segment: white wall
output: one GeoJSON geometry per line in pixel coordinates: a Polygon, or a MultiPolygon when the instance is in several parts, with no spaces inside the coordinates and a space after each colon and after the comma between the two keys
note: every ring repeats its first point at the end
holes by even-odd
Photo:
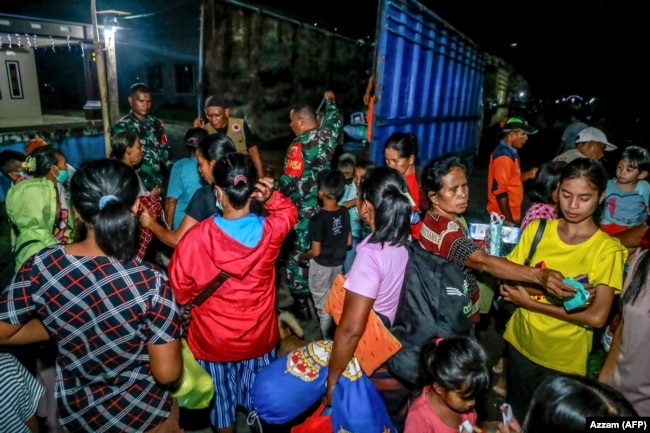
{"type": "Polygon", "coordinates": [[[34,54],[31,49],[9,49],[5,46],[0,52],[0,118],[28,118],[36,116],[41,117],[41,108],[38,81],[34,54]],[[22,92],[22,99],[12,99],[11,94],[6,61],[10,61],[18,62],[20,73],[22,92]]]}

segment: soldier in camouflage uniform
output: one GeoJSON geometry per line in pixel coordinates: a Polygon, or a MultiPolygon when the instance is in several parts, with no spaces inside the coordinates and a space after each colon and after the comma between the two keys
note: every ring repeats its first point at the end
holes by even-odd
{"type": "Polygon", "coordinates": [[[290,292],[294,299],[293,309],[297,317],[307,321],[311,316],[308,300],[310,294],[308,284],[308,269],[299,265],[298,256],[309,248],[309,242],[307,236],[309,219],[320,210],[317,195],[317,176],[319,172],[330,167],[330,162],[333,156],[342,125],[332,91],[328,90],[323,94],[327,102],[325,115],[321,126],[319,127],[313,108],[308,106],[301,106],[293,108],[290,113],[291,127],[296,136],[289,148],[285,158],[284,171],[278,182],[278,190],[291,199],[298,209],[299,216],[295,227],[296,237],[287,265],[287,274],[290,292]]]}
{"type": "Polygon", "coordinates": [[[164,126],[162,121],[149,115],[151,107],[151,91],[144,83],[137,83],[131,86],[128,99],[131,109],[129,113],[111,126],[111,136],[124,131],[132,131],[137,133],[142,147],[143,159],[138,169],[140,177],[146,189],[151,192],[156,186],[166,189],[168,174],[171,168],[170,146],[168,144],[164,126]]]}

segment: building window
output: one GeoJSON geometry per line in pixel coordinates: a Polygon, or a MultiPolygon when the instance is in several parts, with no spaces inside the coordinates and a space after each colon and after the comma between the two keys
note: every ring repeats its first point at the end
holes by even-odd
{"type": "Polygon", "coordinates": [[[194,64],[176,64],[175,67],[176,93],[194,93],[194,64]]]}
{"type": "Polygon", "coordinates": [[[147,69],[147,80],[148,86],[152,92],[161,93],[163,90],[163,82],[162,65],[159,64],[155,65],[150,65],[147,69]]]}
{"type": "Polygon", "coordinates": [[[15,61],[6,61],[6,66],[8,78],[10,94],[11,99],[23,99],[23,92],[20,71],[19,62],[15,61]]]}

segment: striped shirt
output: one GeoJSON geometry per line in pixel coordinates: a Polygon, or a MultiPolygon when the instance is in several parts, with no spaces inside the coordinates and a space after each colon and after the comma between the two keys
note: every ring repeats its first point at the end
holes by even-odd
{"type": "Polygon", "coordinates": [[[8,353],[0,353],[0,433],[31,433],[25,422],[34,416],[40,399],[45,391],[43,387],[27,369],[12,355],[8,353]]]}
{"type": "Polygon", "coordinates": [[[43,250],[26,261],[0,297],[0,319],[13,324],[26,323],[34,316],[40,318],[58,346],[56,394],[60,422],[68,431],[106,432],[110,431],[131,432],[145,431],[163,422],[171,413],[172,395],[157,384],[151,373],[147,344],[164,344],[179,338],[179,321],[177,307],[166,275],[152,265],[138,260],[120,261],[110,257],[73,256],[66,254],[63,246],[57,245],[43,250]]]}

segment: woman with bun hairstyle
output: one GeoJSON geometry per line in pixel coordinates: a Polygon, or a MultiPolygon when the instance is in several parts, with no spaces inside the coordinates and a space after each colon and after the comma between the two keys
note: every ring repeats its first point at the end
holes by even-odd
{"type": "Polygon", "coordinates": [[[71,179],[70,192],[74,211],[86,227],[87,235],[83,241],[45,248],[27,260],[0,296],[0,344],[23,344],[52,339],[58,347],[56,362],[57,377],[56,392],[59,424],[68,431],[83,432],[116,431],[137,433],[152,430],[179,433],[177,406],[169,387],[181,376],[182,364],[178,310],[166,276],[158,267],[135,258],[138,224],[134,213],[138,207],[139,182],[135,171],[120,161],[104,158],[83,165],[71,179]]]}
{"type": "Polygon", "coordinates": [[[275,360],[276,346],[279,340],[279,330],[275,311],[276,295],[276,261],[285,238],[297,221],[297,210],[289,198],[274,190],[274,180],[268,177],[258,179],[257,172],[249,155],[229,153],[212,164],[212,202],[220,211],[196,224],[186,232],[175,249],[169,265],[169,274],[177,301],[182,305],[194,300],[218,274],[224,272],[229,276],[206,301],[193,309],[187,337],[188,346],[198,361],[211,374],[215,387],[215,395],[210,410],[211,423],[217,432],[234,432],[237,406],[252,410],[250,387],[258,371],[275,360]],[[253,202],[261,203],[269,215],[259,217],[251,210],[253,202]]]}

